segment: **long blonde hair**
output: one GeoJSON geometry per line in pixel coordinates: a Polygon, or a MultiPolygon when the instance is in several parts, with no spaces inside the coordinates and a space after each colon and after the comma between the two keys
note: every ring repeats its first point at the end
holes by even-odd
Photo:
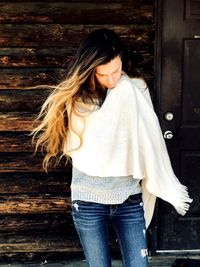
{"type": "Polygon", "coordinates": [[[72,127],[71,118],[71,113],[76,112],[75,103],[79,97],[85,103],[88,99],[92,101],[98,100],[99,104],[104,101],[105,93],[105,89],[99,84],[95,78],[95,70],[97,66],[107,63],[119,55],[122,60],[122,68],[128,73],[127,65],[130,69],[130,63],[127,56],[127,51],[124,47],[118,35],[114,32],[104,28],[91,32],[81,44],[78,50],[74,61],[69,68],[66,79],[56,86],[43,105],[37,119],[41,123],[32,131],[33,139],[36,142],[35,151],[37,151],[40,145],[45,154],[43,162],[43,168],[47,171],[48,166],[50,159],[55,158],[57,164],[63,155],[63,150],[64,146],[67,141],[67,133],[70,128],[80,137],[80,147],[82,144],[82,136],[72,127]]]}

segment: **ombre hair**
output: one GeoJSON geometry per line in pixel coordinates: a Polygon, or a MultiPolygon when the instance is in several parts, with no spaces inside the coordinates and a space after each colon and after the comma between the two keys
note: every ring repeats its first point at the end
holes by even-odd
{"type": "MultiPolygon", "coordinates": [[[[106,64],[119,55],[122,61],[122,70],[128,74],[132,68],[132,63],[128,54],[128,52],[122,43],[120,38],[114,31],[104,28],[92,31],[84,40],[83,40],[78,49],[74,59],[68,69],[65,80],[56,86],[43,105],[37,119],[41,123],[32,132],[33,140],[36,140],[36,152],[40,146],[45,154],[43,162],[43,168],[47,171],[48,166],[50,159],[56,159],[56,164],[63,155],[64,146],[67,141],[67,133],[70,128],[72,130],[77,134],[80,139],[80,147],[82,143],[82,136],[73,129],[71,121],[71,116],[73,112],[77,114],[75,107],[75,102],[79,99],[85,103],[89,102],[102,104],[105,98],[106,90],[97,81],[95,77],[95,70],[98,65],[106,64]]],[[[69,156],[65,155],[68,160],[69,156]]]]}

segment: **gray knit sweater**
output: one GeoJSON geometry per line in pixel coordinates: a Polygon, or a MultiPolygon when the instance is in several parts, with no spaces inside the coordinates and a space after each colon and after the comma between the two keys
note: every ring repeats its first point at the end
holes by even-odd
{"type": "Polygon", "coordinates": [[[131,176],[107,177],[90,176],[84,173],[73,167],[72,180],[71,188],[72,196],[72,200],[79,200],[98,203],[105,204],[120,204],[124,202],[130,195],[141,193],[140,181],[139,179],[135,179],[131,176]]]}

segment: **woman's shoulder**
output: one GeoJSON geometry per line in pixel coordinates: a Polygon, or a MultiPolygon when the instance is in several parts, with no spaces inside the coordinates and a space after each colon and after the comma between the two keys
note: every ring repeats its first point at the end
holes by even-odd
{"type": "Polygon", "coordinates": [[[133,84],[137,87],[142,91],[146,90],[147,89],[147,85],[145,81],[141,78],[131,78],[133,84]]]}
{"type": "Polygon", "coordinates": [[[123,75],[121,80],[123,81],[127,81],[128,82],[133,86],[137,87],[141,92],[143,92],[147,89],[147,85],[145,81],[143,80],[145,79],[139,78],[132,78],[126,75],[123,75]]]}

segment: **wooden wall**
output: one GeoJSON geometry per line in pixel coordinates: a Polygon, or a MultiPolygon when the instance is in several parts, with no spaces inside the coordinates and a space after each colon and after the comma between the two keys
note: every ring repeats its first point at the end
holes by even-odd
{"type": "Polygon", "coordinates": [[[0,1],[0,261],[27,260],[44,260],[65,258],[77,256],[81,250],[79,242],[74,230],[70,214],[70,191],[71,167],[63,165],[56,169],[52,169],[47,175],[41,168],[42,157],[40,153],[34,156],[29,133],[32,128],[32,123],[41,105],[49,92],[43,89],[27,89],[31,86],[42,84],[54,84],[58,82],[61,75],[70,61],[81,39],[92,30],[102,27],[108,27],[119,33],[128,47],[138,53],[140,57],[138,66],[146,79],[152,93],[153,91],[153,66],[154,44],[154,0],[106,0],[102,1],[92,0],[66,1],[46,0],[36,1],[26,0],[11,1],[0,1]]]}

